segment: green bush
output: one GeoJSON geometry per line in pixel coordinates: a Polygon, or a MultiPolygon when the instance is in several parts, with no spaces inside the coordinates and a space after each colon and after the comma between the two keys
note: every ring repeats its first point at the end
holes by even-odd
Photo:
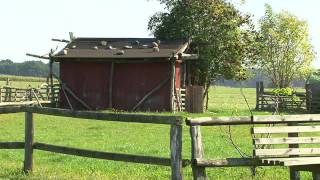
{"type": "Polygon", "coordinates": [[[291,96],[296,92],[292,89],[294,88],[286,87],[288,88],[279,88],[272,90],[272,92],[274,95],[285,96],[291,96]]]}

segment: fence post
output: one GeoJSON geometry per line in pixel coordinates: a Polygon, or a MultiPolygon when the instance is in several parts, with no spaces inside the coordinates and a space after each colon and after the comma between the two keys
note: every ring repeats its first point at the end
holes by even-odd
{"type": "Polygon", "coordinates": [[[25,115],[25,148],[24,167],[24,172],[26,172],[27,173],[32,171],[33,167],[33,153],[34,135],[34,126],[33,113],[29,112],[26,112],[25,115]]]}
{"type": "MultiPolygon", "coordinates": [[[[299,171],[297,171],[291,167],[289,167],[290,180],[300,180],[300,175],[299,171]]],[[[288,133],[288,137],[299,137],[299,134],[297,133],[288,133]]],[[[299,144],[289,144],[289,148],[299,148],[299,144]]],[[[299,124],[297,123],[288,123],[288,126],[296,126],[299,124]]],[[[299,157],[297,156],[288,156],[291,157],[299,157]]]]}
{"type": "Polygon", "coordinates": [[[174,180],[181,180],[183,179],[182,160],[182,125],[171,125],[170,136],[170,141],[171,159],[171,179],[174,180]]]}
{"type": "MultiPolygon", "coordinates": [[[[204,151],[202,141],[200,126],[190,126],[191,143],[192,147],[191,149],[192,151],[192,156],[191,154],[192,160],[193,160],[197,158],[201,158],[200,159],[204,157],[204,151]]],[[[207,178],[206,174],[205,169],[204,167],[197,167],[193,162],[192,165],[192,170],[194,179],[199,180],[206,180],[207,178]]]]}

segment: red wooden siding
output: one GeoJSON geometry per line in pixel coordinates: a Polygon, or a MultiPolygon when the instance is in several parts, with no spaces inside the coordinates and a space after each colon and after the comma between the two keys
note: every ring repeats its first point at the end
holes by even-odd
{"type": "MultiPolygon", "coordinates": [[[[60,63],[60,77],[63,82],[80,98],[84,101],[91,107],[94,109],[103,109],[107,107],[108,103],[108,91],[109,81],[110,63],[103,63],[81,62],[74,62],[70,61],[68,62],[64,62],[60,63]]],[[[72,105],[77,109],[82,109],[83,107],[73,98],[70,95],[68,96],[71,101],[72,105]]],[[[61,91],[61,107],[69,107],[64,96],[61,91]]]]}
{"type": "MultiPolygon", "coordinates": [[[[169,76],[170,68],[169,63],[165,62],[156,62],[154,63],[133,63],[125,64],[123,63],[115,64],[114,68],[113,91],[113,109],[130,110],[150,91],[169,76]]],[[[110,63],[106,62],[79,62],[65,61],[60,63],[60,74],[62,81],[66,83],[69,88],[75,92],[75,94],[85,101],[90,106],[94,109],[104,109],[108,108],[109,99],[109,85],[110,63]]],[[[145,101],[139,110],[161,111],[165,110],[170,111],[170,80],[167,84],[145,101]]],[[[60,96],[62,108],[69,107],[62,92],[60,96]]],[[[72,98],[70,97],[73,106],[77,109],[84,109],[81,105],[72,98]]]]}

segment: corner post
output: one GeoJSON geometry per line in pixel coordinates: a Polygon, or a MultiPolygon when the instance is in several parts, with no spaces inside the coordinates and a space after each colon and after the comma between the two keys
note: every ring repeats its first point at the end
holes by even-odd
{"type": "Polygon", "coordinates": [[[29,112],[26,112],[25,115],[25,148],[24,165],[24,169],[23,169],[25,173],[31,172],[33,169],[33,153],[34,135],[34,126],[33,113],[29,112]]]}
{"type": "Polygon", "coordinates": [[[170,65],[170,83],[171,81],[170,90],[170,104],[171,102],[170,106],[172,107],[170,107],[172,112],[175,112],[175,95],[174,97],[175,91],[175,63],[176,59],[177,58],[173,57],[169,60],[171,60],[170,65]]]}
{"type": "Polygon", "coordinates": [[[180,124],[173,124],[172,126],[171,124],[170,137],[170,141],[171,159],[171,179],[174,180],[182,180],[183,178],[182,156],[182,125],[180,124]]]}
{"type": "Polygon", "coordinates": [[[194,160],[199,158],[200,159],[204,157],[204,151],[202,141],[201,131],[200,126],[190,126],[191,144],[192,145],[191,149],[192,165],[193,178],[196,180],[205,180],[207,179],[206,172],[204,167],[197,167],[194,161],[194,160]]]}

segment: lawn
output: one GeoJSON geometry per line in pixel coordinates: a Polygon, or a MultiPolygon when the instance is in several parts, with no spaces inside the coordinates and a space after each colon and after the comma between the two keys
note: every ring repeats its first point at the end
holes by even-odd
{"type": "MultiPolygon", "coordinates": [[[[74,119],[41,115],[35,115],[36,128],[35,133],[36,141],[41,142],[59,145],[112,152],[169,157],[169,133],[170,127],[163,125],[132,124],[111,122],[99,122],[86,120],[74,119]]],[[[147,165],[100,160],[36,151],[34,157],[34,171],[31,175],[26,175],[22,172],[23,160],[23,150],[0,150],[0,179],[170,179],[170,168],[161,166],[147,165]]],[[[179,115],[190,116],[219,116],[242,115],[250,115],[250,112],[240,92],[240,88],[213,87],[210,91],[209,111],[203,115],[196,114],[178,113],[179,115]]],[[[202,128],[205,148],[205,158],[241,157],[235,149],[230,142],[228,130],[227,126],[221,127],[208,127],[202,128]]],[[[255,177],[252,177],[250,168],[212,168],[207,170],[209,179],[288,179],[288,170],[285,168],[274,167],[272,168],[257,168],[257,173],[255,177]]],[[[0,141],[23,141],[24,137],[24,113],[18,113],[16,114],[0,115],[0,141]]],[[[252,143],[249,126],[239,126],[231,128],[231,133],[234,141],[249,157],[252,153],[252,143]]],[[[183,157],[190,160],[191,147],[188,127],[184,125],[183,138],[183,157]]],[[[243,94],[247,97],[249,108],[254,109],[255,105],[255,88],[243,88],[243,94]]],[[[185,179],[192,179],[191,169],[190,166],[184,169],[185,179]]],[[[270,112],[260,112],[252,110],[254,115],[263,114],[270,114],[270,112]]],[[[312,179],[310,174],[303,174],[304,178],[312,179]]]]}

